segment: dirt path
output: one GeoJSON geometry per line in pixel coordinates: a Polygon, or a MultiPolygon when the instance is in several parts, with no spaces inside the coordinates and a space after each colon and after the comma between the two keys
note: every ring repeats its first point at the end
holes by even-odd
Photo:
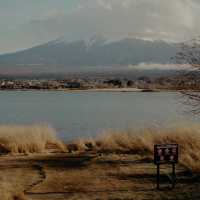
{"type": "Polygon", "coordinates": [[[178,165],[176,170],[177,174],[177,184],[175,190],[170,190],[170,174],[171,170],[170,166],[162,166],[161,175],[161,190],[157,191],[155,185],[156,181],[155,176],[156,169],[152,162],[146,159],[140,158],[130,155],[119,155],[109,154],[98,157],[78,156],[63,156],[53,155],[49,157],[43,156],[15,158],[8,158],[0,160],[0,176],[7,176],[7,181],[11,181],[16,183],[21,186],[15,188],[19,190],[25,191],[25,195],[31,200],[73,200],[77,199],[98,200],[134,200],[138,200],[183,199],[200,199],[199,188],[200,190],[200,179],[198,175],[195,175],[188,172],[182,167],[178,165]]]}
{"type": "Polygon", "coordinates": [[[42,184],[42,183],[45,179],[46,178],[46,174],[44,168],[42,166],[38,165],[34,165],[33,167],[38,171],[38,180],[37,180],[30,185],[24,190],[24,194],[27,195],[29,194],[29,190],[30,191],[35,187],[38,185],[42,184]]]}

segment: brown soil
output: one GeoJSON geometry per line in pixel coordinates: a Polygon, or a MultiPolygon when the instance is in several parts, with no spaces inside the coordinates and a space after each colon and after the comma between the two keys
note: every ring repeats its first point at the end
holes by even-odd
{"type": "Polygon", "coordinates": [[[171,166],[165,165],[161,166],[161,191],[156,190],[156,166],[148,158],[131,155],[121,154],[104,154],[100,155],[94,154],[52,154],[17,156],[4,156],[0,157],[0,176],[1,182],[0,187],[0,191],[6,191],[12,193],[14,198],[14,194],[24,194],[14,199],[46,200],[105,200],[135,200],[186,199],[200,199],[200,195],[198,191],[200,190],[200,176],[193,174],[180,165],[176,166],[177,180],[175,189],[171,190],[170,176],[171,166]]]}

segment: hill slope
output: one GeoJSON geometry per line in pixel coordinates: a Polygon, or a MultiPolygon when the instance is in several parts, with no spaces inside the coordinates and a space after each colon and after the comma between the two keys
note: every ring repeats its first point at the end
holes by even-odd
{"type": "Polygon", "coordinates": [[[87,43],[82,40],[68,43],[64,41],[57,40],[25,50],[13,53],[8,54],[0,55],[0,65],[4,64],[5,65],[19,64],[26,65],[30,64],[53,65],[64,65],[68,67],[79,66],[102,66],[119,65],[138,64],[142,62],[151,63],[170,63],[170,57],[175,55],[177,49],[175,44],[169,44],[163,41],[149,41],[137,39],[124,39],[122,40],[109,42],[105,40],[99,39],[95,39],[87,43]]]}

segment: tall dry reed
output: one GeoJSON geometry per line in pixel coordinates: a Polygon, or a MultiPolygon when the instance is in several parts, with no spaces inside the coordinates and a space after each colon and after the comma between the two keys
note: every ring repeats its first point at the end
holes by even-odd
{"type": "MultiPolygon", "coordinates": [[[[153,154],[154,144],[175,143],[179,144],[180,150],[180,163],[189,169],[195,172],[200,172],[200,124],[183,124],[179,125],[165,128],[148,128],[137,130],[132,129],[126,130],[106,130],[101,136],[96,139],[92,141],[90,139],[90,145],[95,150],[99,152],[122,153],[128,153],[140,155],[144,156],[145,155],[153,159],[153,154]]],[[[81,148],[83,149],[83,143],[88,144],[88,141],[83,140],[81,144],[81,148]]],[[[85,145],[85,149],[88,149],[87,145],[85,145]]]]}
{"type": "Polygon", "coordinates": [[[56,134],[55,130],[51,127],[46,125],[1,125],[0,128],[0,151],[6,151],[12,153],[38,153],[45,152],[46,150],[46,145],[50,143],[55,145],[59,148],[64,151],[66,149],[65,148],[61,141],[60,141],[56,138],[56,134]]]}

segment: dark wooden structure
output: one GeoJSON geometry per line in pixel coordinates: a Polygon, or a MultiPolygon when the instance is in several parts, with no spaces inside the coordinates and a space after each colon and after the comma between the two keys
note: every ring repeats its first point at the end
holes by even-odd
{"type": "Polygon", "coordinates": [[[176,187],[175,186],[176,179],[175,168],[175,164],[178,163],[178,144],[157,144],[155,145],[154,146],[154,162],[156,166],[157,164],[157,189],[160,189],[160,165],[163,164],[171,164],[172,166],[172,188],[176,187]]]}

